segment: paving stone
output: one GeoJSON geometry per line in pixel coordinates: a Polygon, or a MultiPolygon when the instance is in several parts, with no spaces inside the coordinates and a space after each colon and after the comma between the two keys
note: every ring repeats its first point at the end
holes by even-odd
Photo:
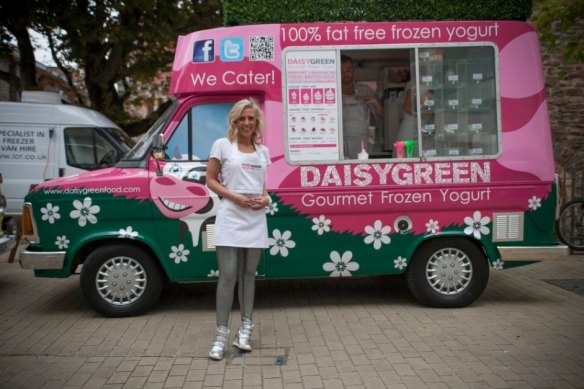
{"type": "Polygon", "coordinates": [[[567,260],[553,260],[493,273],[483,296],[472,306],[462,309],[432,309],[420,306],[412,299],[404,285],[374,278],[350,280],[291,280],[258,282],[255,313],[254,352],[242,354],[229,347],[225,360],[211,362],[206,355],[214,326],[214,286],[210,284],[172,285],[153,310],[137,318],[107,319],[92,312],[83,300],[77,279],[39,279],[12,264],[0,264],[0,304],[3,308],[0,324],[0,387],[13,388],[199,388],[214,387],[237,388],[436,388],[520,388],[581,388],[584,381],[584,341],[581,324],[584,311],[581,295],[550,280],[584,280],[584,258],[575,256],[567,260]]]}

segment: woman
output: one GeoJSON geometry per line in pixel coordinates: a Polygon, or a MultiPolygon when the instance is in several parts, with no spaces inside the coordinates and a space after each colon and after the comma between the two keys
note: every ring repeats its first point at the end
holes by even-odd
{"type": "Polygon", "coordinates": [[[229,315],[233,304],[234,288],[237,281],[242,322],[236,334],[233,344],[243,351],[251,351],[252,315],[255,291],[255,274],[263,249],[268,246],[267,223],[265,209],[272,201],[265,188],[266,171],[270,161],[268,148],[260,143],[263,130],[263,116],[258,106],[253,100],[245,99],[234,104],[228,115],[228,137],[219,139],[212,146],[207,169],[207,186],[221,198],[216,218],[215,229],[215,242],[219,272],[216,296],[217,324],[216,333],[209,354],[212,359],[219,360],[223,358],[228,337],[229,315]]]}

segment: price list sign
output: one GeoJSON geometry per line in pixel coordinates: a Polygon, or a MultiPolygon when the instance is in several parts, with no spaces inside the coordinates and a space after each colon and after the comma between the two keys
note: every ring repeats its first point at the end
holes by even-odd
{"type": "Polygon", "coordinates": [[[291,161],[334,160],[338,159],[339,151],[339,139],[337,75],[336,55],[334,51],[292,50],[286,52],[284,57],[285,68],[287,116],[286,121],[288,155],[291,161]]]}

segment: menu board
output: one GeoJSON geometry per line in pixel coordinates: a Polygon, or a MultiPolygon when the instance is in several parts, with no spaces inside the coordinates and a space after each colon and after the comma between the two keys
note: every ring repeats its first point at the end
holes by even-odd
{"type": "Polygon", "coordinates": [[[337,68],[335,51],[323,51],[295,50],[285,52],[285,67],[287,116],[286,123],[288,153],[290,161],[335,160],[339,159],[339,123],[337,103],[338,99],[337,82],[337,68]]]}

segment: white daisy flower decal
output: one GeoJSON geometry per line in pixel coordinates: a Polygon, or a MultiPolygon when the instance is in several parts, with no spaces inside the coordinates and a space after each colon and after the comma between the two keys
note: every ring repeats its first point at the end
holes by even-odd
{"type": "Polygon", "coordinates": [[[68,248],[68,245],[70,242],[65,235],[61,236],[57,236],[56,238],[55,245],[60,249],[64,249],[68,248]]]}
{"type": "Polygon", "coordinates": [[[266,214],[273,215],[278,212],[278,207],[276,202],[272,202],[272,203],[268,205],[265,209],[266,214]]]}
{"type": "Polygon", "coordinates": [[[56,219],[60,219],[59,208],[60,210],[59,206],[53,206],[52,203],[47,203],[46,207],[42,207],[41,210],[42,215],[41,219],[44,221],[48,221],[50,224],[54,223],[56,219]]]}
{"type": "Polygon", "coordinates": [[[439,226],[439,222],[436,220],[430,219],[425,225],[427,229],[427,232],[430,233],[434,234],[438,232],[440,228],[439,226]]]}
{"type": "Polygon", "coordinates": [[[496,261],[492,263],[492,267],[496,270],[503,270],[504,266],[504,261],[500,260],[502,259],[497,259],[496,261]]]}
{"type": "Polygon", "coordinates": [[[330,226],[331,222],[329,218],[328,220],[324,215],[321,215],[317,218],[313,218],[312,220],[314,224],[312,227],[312,230],[317,232],[319,234],[317,235],[321,235],[325,232],[329,232],[330,230],[330,226]]]}
{"type": "Polygon", "coordinates": [[[331,262],[327,262],[323,264],[323,271],[331,272],[330,277],[334,277],[351,276],[351,271],[357,271],[360,267],[357,262],[351,262],[353,254],[349,251],[344,252],[342,256],[336,251],[332,251],[330,254],[330,258],[331,262]]]}
{"type": "Polygon", "coordinates": [[[207,277],[212,278],[218,278],[219,276],[219,270],[215,270],[211,269],[208,275],[207,276],[207,277]]]}
{"type": "Polygon", "coordinates": [[[465,217],[464,221],[468,226],[464,229],[464,233],[468,235],[474,235],[474,239],[480,239],[481,235],[488,235],[490,232],[489,228],[486,225],[490,222],[490,218],[488,216],[482,217],[480,211],[474,211],[473,218],[469,217],[465,217]]]}
{"type": "Polygon", "coordinates": [[[128,238],[132,239],[137,237],[138,236],[138,232],[133,230],[132,226],[129,226],[124,229],[123,228],[118,231],[119,237],[120,238],[128,238]]]}
{"type": "Polygon", "coordinates": [[[183,244],[179,244],[178,246],[172,246],[171,248],[172,252],[169,254],[169,258],[173,259],[176,264],[178,264],[181,262],[187,262],[188,258],[189,253],[190,255],[190,250],[186,249],[185,248],[183,244]]]}
{"type": "Polygon", "coordinates": [[[391,230],[391,226],[383,226],[381,220],[376,220],[373,226],[366,225],[364,230],[369,235],[363,240],[367,244],[373,243],[374,250],[379,250],[382,244],[389,244],[391,240],[388,235],[391,230]]]}
{"type": "Polygon", "coordinates": [[[79,218],[78,223],[80,227],[84,227],[88,221],[92,224],[97,224],[97,219],[94,215],[100,212],[100,207],[97,205],[92,205],[92,199],[89,197],[85,197],[83,201],[75,200],[73,202],[74,210],[70,212],[70,216],[73,220],[79,218]]]}
{"type": "Polygon", "coordinates": [[[406,266],[407,268],[407,259],[403,257],[399,256],[398,257],[398,258],[394,260],[394,266],[396,269],[403,270],[406,266]]]}
{"type": "Polygon", "coordinates": [[[528,199],[528,207],[532,210],[534,211],[541,207],[541,199],[536,196],[534,196],[530,199],[528,199]]]}
{"type": "Polygon", "coordinates": [[[284,231],[282,234],[279,229],[274,229],[272,233],[274,238],[270,237],[268,241],[269,246],[273,246],[270,249],[270,254],[273,256],[279,253],[282,257],[287,257],[289,253],[288,249],[293,249],[296,245],[295,241],[289,240],[292,235],[290,231],[284,231]]]}

